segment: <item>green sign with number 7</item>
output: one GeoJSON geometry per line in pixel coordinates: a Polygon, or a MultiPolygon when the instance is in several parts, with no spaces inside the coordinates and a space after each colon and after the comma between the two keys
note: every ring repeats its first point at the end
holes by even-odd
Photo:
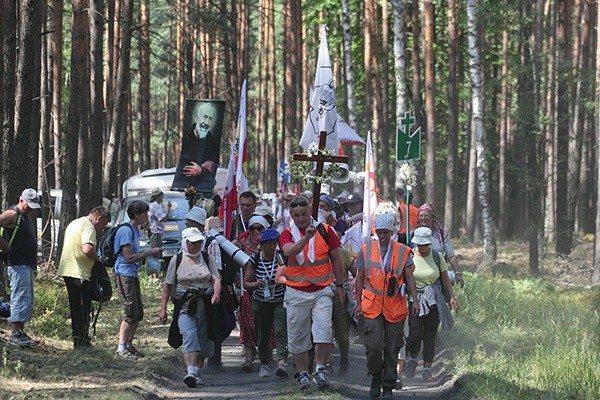
{"type": "Polygon", "coordinates": [[[411,111],[407,111],[404,116],[400,121],[397,131],[396,156],[396,161],[405,161],[409,160],[420,159],[421,155],[421,127],[416,128],[413,132],[411,129],[415,122],[415,119],[411,111]]]}

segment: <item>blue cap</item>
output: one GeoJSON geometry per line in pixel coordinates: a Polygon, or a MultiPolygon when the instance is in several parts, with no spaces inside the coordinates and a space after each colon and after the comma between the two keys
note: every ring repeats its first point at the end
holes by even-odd
{"type": "Polygon", "coordinates": [[[320,201],[325,202],[331,209],[334,205],[334,203],[332,198],[331,197],[331,196],[325,194],[321,194],[320,197],[320,201]]]}
{"type": "Polygon", "coordinates": [[[279,234],[277,230],[273,228],[269,228],[261,232],[261,235],[259,243],[266,242],[264,241],[278,240],[279,238],[279,234]]]}

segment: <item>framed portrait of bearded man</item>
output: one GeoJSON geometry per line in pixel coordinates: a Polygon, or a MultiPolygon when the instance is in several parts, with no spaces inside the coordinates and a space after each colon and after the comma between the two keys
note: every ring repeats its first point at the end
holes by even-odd
{"type": "Polygon", "coordinates": [[[181,149],[171,190],[182,191],[193,186],[198,193],[212,194],[216,182],[215,178],[219,164],[221,141],[225,111],[225,100],[186,99],[185,106],[183,138],[182,140],[181,149]]]}

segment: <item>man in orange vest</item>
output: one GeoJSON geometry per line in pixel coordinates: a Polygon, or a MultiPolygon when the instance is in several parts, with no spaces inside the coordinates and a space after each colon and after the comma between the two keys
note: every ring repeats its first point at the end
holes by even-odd
{"type": "MultiPolygon", "coordinates": [[[[409,246],[391,240],[396,218],[396,210],[376,211],[374,221],[377,238],[363,245],[355,264],[358,271],[356,282],[356,314],[364,316],[364,341],[366,349],[367,367],[371,379],[370,396],[374,399],[379,398],[383,386],[382,399],[393,399],[392,390],[397,387],[398,375],[396,369],[397,358],[400,350],[404,344],[403,331],[405,320],[408,315],[406,292],[407,287],[413,297],[417,294],[413,273],[414,267],[409,246]]],[[[419,315],[419,306],[413,303],[412,310],[414,315],[419,315]]]]}
{"type": "Polygon", "coordinates": [[[407,239],[408,235],[412,232],[419,226],[418,215],[418,208],[412,204],[412,196],[409,190],[408,192],[401,188],[397,188],[395,192],[395,198],[398,204],[398,209],[400,213],[400,229],[398,235],[398,241],[405,244],[408,244],[407,239]],[[408,215],[408,223],[409,227],[407,236],[407,222],[406,215],[408,215]],[[408,214],[407,211],[407,206],[408,208],[408,214]]]}
{"type": "Polygon", "coordinates": [[[345,293],[343,288],[342,265],[338,250],[340,242],[334,230],[326,224],[317,224],[312,217],[310,203],[306,197],[298,196],[290,204],[290,211],[293,222],[292,226],[282,232],[279,243],[282,251],[288,259],[283,278],[283,268],[278,270],[277,279],[287,284],[284,301],[287,313],[288,349],[293,355],[297,370],[297,377],[301,389],[307,389],[311,383],[308,373],[308,353],[314,342],[316,367],[313,377],[319,388],[328,388],[329,382],[326,372],[326,366],[332,341],[332,327],[333,297],[337,296],[345,305],[345,293]]]}

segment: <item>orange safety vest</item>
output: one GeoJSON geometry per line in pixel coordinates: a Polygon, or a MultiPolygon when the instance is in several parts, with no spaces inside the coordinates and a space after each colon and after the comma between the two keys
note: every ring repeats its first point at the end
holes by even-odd
{"type": "Polygon", "coordinates": [[[399,322],[407,317],[408,311],[405,294],[401,296],[400,289],[404,282],[404,267],[411,253],[410,248],[396,241],[392,241],[391,253],[386,262],[387,266],[397,266],[393,269],[389,268],[391,272],[384,272],[381,267],[381,259],[380,255],[379,244],[377,240],[373,240],[369,243],[363,244],[362,249],[364,257],[365,286],[362,293],[361,309],[364,316],[372,319],[376,318],[383,313],[385,319],[389,322],[399,322]],[[395,295],[391,297],[387,295],[389,280],[392,275],[396,277],[397,281],[397,291],[395,295]]]}
{"type": "MultiPolygon", "coordinates": [[[[409,232],[414,231],[418,226],[418,208],[411,204],[409,206],[409,232]]],[[[406,212],[406,203],[403,202],[399,204],[398,209],[400,213],[401,218],[400,227],[399,233],[403,234],[406,233],[406,219],[404,216],[406,212]]]]}
{"type": "MultiPolygon", "coordinates": [[[[303,249],[304,260],[304,264],[299,264],[295,256],[289,256],[285,271],[287,285],[294,288],[301,288],[313,285],[321,287],[325,287],[329,285],[333,282],[334,278],[332,266],[329,257],[329,248],[325,239],[321,233],[317,231],[314,237],[314,251],[315,259],[312,263],[308,258],[308,242],[303,249]]],[[[330,227],[326,224],[322,224],[327,232],[330,227]]]]}

